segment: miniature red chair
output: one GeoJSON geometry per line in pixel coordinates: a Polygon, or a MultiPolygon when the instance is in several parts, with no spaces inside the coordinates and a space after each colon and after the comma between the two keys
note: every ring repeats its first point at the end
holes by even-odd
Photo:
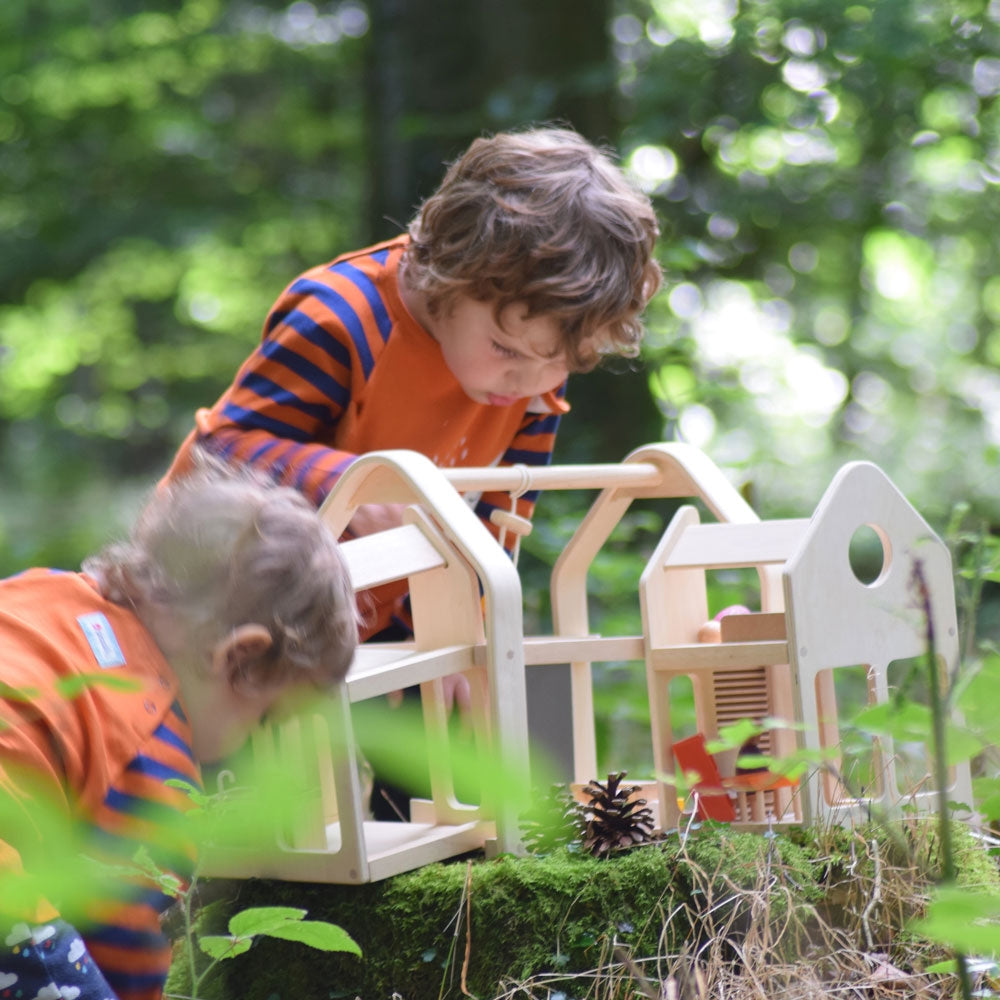
{"type": "Polygon", "coordinates": [[[691,791],[696,792],[696,816],[700,819],[708,819],[724,822],[734,822],[735,812],[732,801],[723,786],[723,781],[715,759],[707,750],[704,736],[700,732],[692,736],[674,743],[672,747],[673,756],[684,775],[693,773],[698,776],[691,791]]]}

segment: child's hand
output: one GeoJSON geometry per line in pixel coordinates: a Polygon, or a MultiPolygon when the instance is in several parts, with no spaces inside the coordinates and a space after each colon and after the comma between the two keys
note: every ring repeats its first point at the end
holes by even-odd
{"type": "Polygon", "coordinates": [[[460,720],[464,723],[469,720],[471,712],[471,689],[468,678],[463,673],[456,673],[442,677],[442,684],[445,708],[448,715],[457,709],[460,720]]]}
{"type": "Polygon", "coordinates": [[[373,534],[387,529],[402,526],[402,515],[406,505],[400,504],[367,504],[359,507],[352,518],[348,526],[348,530],[351,535],[358,537],[373,534]]]}

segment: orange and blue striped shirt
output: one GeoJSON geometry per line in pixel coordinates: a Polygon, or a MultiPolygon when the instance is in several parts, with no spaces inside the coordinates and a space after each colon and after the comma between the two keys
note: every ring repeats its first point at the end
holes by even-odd
{"type": "Polygon", "coordinates": [[[120,1000],[155,1000],[160,997],[171,960],[171,945],[160,929],[159,917],[173,900],[138,870],[127,872],[141,847],[159,870],[186,881],[193,871],[196,856],[182,817],[190,802],[184,791],[165,782],[173,778],[199,788],[200,772],[192,752],[190,728],[178,698],[178,683],[151,636],[129,610],[106,601],[86,574],[31,569],[0,584],[0,800],[0,876],[46,868],[67,872],[45,898],[12,906],[9,892],[0,903],[6,921],[43,922],[57,918],[56,904],[66,904],[65,916],[77,927],[92,958],[120,1000]],[[85,861],[76,862],[75,852],[113,867],[94,880],[85,861]],[[76,863],[85,899],[72,901],[82,891],[71,874],[76,863]]]}
{"type": "MultiPolygon", "coordinates": [[[[286,288],[267,317],[262,340],[217,404],[196,414],[196,427],[183,446],[167,478],[187,469],[190,446],[199,441],[226,458],[252,466],[301,491],[318,507],[346,467],[359,455],[374,450],[405,448],[424,454],[438,466],[549,465],[560,417],[567,409],[564,388],[502,408],[471,401],[448,368],[436,340],[410,315],[398,291],[398,268],[408,241],[403,237],[340,257],[303,273],[286,288]]],[[[508,494],[486,493],[475,499],[475,511],[495,533],[488,516],[495,507],[510,508],[508,494]]],[[[517,513],[530,518],[537,496],[536,490],[518,499],[517,513]]],[[[376,613],[377,626],[388,624],[388,617],[376,613]]]]}

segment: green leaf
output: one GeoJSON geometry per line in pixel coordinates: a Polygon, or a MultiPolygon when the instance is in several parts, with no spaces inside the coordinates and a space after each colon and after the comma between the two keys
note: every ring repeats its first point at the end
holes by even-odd
{"type": "Polygon", "coordinates": [[[179,790],[187,794],[191,801],[197,809],[203,810],[213,804],[213,796],[209,795],[202,791],[190,782],[183,779],[174,778],[170,778],[165,780],[164,784],[168,786],[179,790]]]}
{"type": "Polygon", "coordinates": [[[932,731],[932,716],[928,706],[909,701],[904,701],[900,704],[887,702],[865,708],[858,712],[852,720],[853,725],[865,732],[878,735],[889,736],[902,741],[927,741],[932,731]]]}
{"type": "Polygon", "coordinates": [[[220,960],[235,957],[248,951],[252,943],[251,938],[236,938],[228,936],[207,935],[199,937],[198,942],[200,949],[216,960],[220,960]]]}
{"type": "Polygon", "coordinates": [[[987,818],[992,820],[1000,818],[1000,791],[997,791],[993,794],[982,797],[977,799],[977,811],[987,818]]]}
{"type": "Polygon", "coordinates": [[[253,935],[270,933],[288,923],[300,921],[308,914],[306,910],[290,907],[257,907],[244,910],[236,914],[229,920],[228,929],[232,935],[242,937],[252,937],[253,935]]]}
{"type": "Polygon", "coordinates": [[[971,760],[986,748],[983,740],[979,739],[976,735],[956,726],[948,726],[946,734],[947,743],[946,748],[947,764],[952,765],[971,760]]]}
{"type": "Polygon", "coordinates": [[[912,929],[927,938],[965,953],[981,955],[1000,955],[1000,903],[1000,894],[978,892],[952,885],[939,887],[933,896],[925,917],[912,923],[912,929]]]}
{"type": "Polygon", "coordinates": [[[957,974],[957,961],[954,959],[950,959],[935,963],[926,967],[924,971],[928,973],[937,974],[957,974]]]}
{"type": "Polygon", "coordinates": [[[291,922],[266,932],[267,936],[298,942],[319,950],[328,951],[348,952],[362,957],[361,949],[345,930],[337,925],[322,921],[303,921],[291,922]]]}
{"type": "Polygon", "coordinates": [[[55,686],[58,693],[64,697],[70,699],[77,697],[84,691],[91,688],[102,687],[125,692],[142,690],[142,684],[138,680],[128,677],[111,673],[86,673],[57,678],[55,686]]]}
{"type": "Polygon", "coordinates": [[[17,688],[0,680],[0,697],[10,701],[23,702],[27,703],[38,699],[40,693],[37,688],[29,687],[17,688]]]}
{"type": "Polygon", "coordinates": [[[164,894],[175,898],[179,897],[183,889],[183,883],[173,874],[160,868],[153,859],[145,847],[141,847],[133,854],[132,858],[138,869],[148,878],[155,882],[158,887],[164,894]]]}
{"type": "Polygon", "coordinates": [[[749,739],[763,732],[763,728],[746,718],[735,723],[720,727],[718,739],[705,742],[708,753],[716,753],[730,749],[738,749],[749,739]]]}

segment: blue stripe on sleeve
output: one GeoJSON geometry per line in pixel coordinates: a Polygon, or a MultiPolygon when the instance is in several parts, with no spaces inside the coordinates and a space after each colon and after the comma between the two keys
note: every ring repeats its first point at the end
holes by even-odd
{"type": "MultiPolygon", "coordinates": [[[[318,390],[321,394],[341,407],[345,406],[348,400],[348,390],[331,375],[298,353],[275,341],[266,341],[258,350],[260,355],[288,369],[318,390]]],[[[350,366],[350,357],[340,344],[341,349],[337,354],[346,355],[342,362],[345,366],[350,366]]],[[[341,361],[340,357],[334,356],[334,360],[341,361]]]]}
{"type": "MultiPolygon", "coordinates": [[[[112,832],[92,825],[88,833],[91,849],[104,854],[106,859],[119,865],[122,859],[133,859],[139,849],[145,850],[158,867],[183,879],[190,879],[195,867],[194,861],[179,849],[175,850],[166,845],[112,832]]],[[[102,893],[106,896],[130,901],[135,894],[135,886],[124,882],[109,881],[102,893]]],[[[158,908],[161,913],[172,902],[169,896],[163,895],[164,904],[158,908]]],[[[175,823],[180,820],[181,814],[175,814],[175,823]]]]}
{"type": "MultiPolygon", "coordinates": [[[[365,380],[369,377],[374,361],[369,350],[362,322],[354,309],[338,292],[326,285],[310,279],[301,279],[293,284],[291,291],[296,294],[307,294],[319,301],[337,317],[349,334],[357,351],[365,380]]],[[[298,331],[315,343],[311,336],[291,322],[291,314],[287,321],[298,331]]],[[[310,319],[310,323],[315,326],[315,322],[310,319]]]]}
{"type": "MultiPolygon", "coordinates": [[[[345,366],[350,364],[350,357],[348,349],[317,321],[301,310],[295,309],[283,314],[282,322],[293,329],[309,342],[345,366]]],[[[330,308],[330,295],[337,295],[326,286],[316,282],[303,280],[296,283],[292,290],[313,295],[330,308]]]]}
{"type": "MultiPolygon", "coordinates": [[[[265,457],[271,452],[286,444],[286,442],[277,440],[273,440],[264,442],[248,455],[247,464],[253,466],[263,461],[265,457]]],[[[270,473],[272,470],[266,470],[270,473]]]]}
{"type": "Polygon", "coordinates": [[[277,437],[288,438],[301,442],[309,440],[310,435],[301,429],[266,415],[237,406],[228,401],[223,408],[223,416],[248,430],[263,430],[277,437]]]}
{"type": "Polygon", "coordinates": [[[108,983],[117,993],[127,993],[148,991],[158,986],[162,986],[164,982],[164,977],[162,973],[141,974],[120,972],[101,968],[108,983]]]}
{"type": "Polygon", "coordinates": [[[504,453],[503,461],[513,464],[520,464],[540,466],[550,464],[551,460],[551,453],[547,451],[545,452],[537,452],[528,450],[516,449],[509,449],[504,453]]]}
{"type": "Polygon", "coordinates": [[[148,991],[164,984],[164,977],[162,973],[151,973],[145,974],[129,973],[103,969],[102,970],[108,983],[114,990],[116,994],[125,994],[148,991]]]}
{"type": "Polygon", "coordinates": [[[240,381],[240,386],[253,392],[260,397],[268,399],[281,406],[286,406],[296,409],[324,425],[328,425],[332,422],[330,412],[328,408],[320,404],[305,402],[292,391],[268,378],[255,372],[250,372],[240,381]]]}
{"type": "Polygon", "coordinates": [[[183,738],[174,732],[166,725],[166,724],[161,723],[153,733],[154,738],[174,748],[178,749],[193,761],[194,756],[190,746],[183,738]]]}
{"type": "Polygon", "coordinates": [[[363,293],[384,343],[387,339],[393,326],[380,292],[370,277],[348,262],[343,262],[328,269],[347,278],[363,293]]]}
{"type": "Polygon", "coordinates": [[[284,310],[280,311],[272,311],[268,316],[265,322],[264,331],[264,336],[267,337],[279,325],[285,322],[291,310],[284,310]]]}
{"type": "Polygon", "coordinates": [[[548,433],[556,434],[561,418],[561,414],[551,414],[540,417],[521,429],[519,433],[532,436],[548,433]]]}
{"type": "Polygon", "coordinates": [[[164,781],[172,779],[192,783],[192,775],[187,772],[180,771],[160,761],[145,755],[139,755],[132,760],[127,767],[129,771],[164,781]]]}
{"type": "Polygon", "coordinates": [[[155,822],[166,823],[176,822],[181,815],[176,808],[169,805],[125,792],[112,786],[107,792],[104,799],[104,804],[118,812],[141,817],[155,822]]]}
{"type": "Polygon", "coordinates": [[[156,933],[149,931],[140,931],[118,925],[103,924],[87,929],[87,938],[106,945],[126,948],[131,950],[157,948],[162,947],[166,937],[161,933],[156,933]]]}
{"type": "Polygon", "coordinates": [[[312,470],[317,463],[325,457],[324,451],[316,450],[305,458],[299,465],[298,471],[292,484],[294,488],[299,490],[303,489],[306,481],[312,470]]]}

